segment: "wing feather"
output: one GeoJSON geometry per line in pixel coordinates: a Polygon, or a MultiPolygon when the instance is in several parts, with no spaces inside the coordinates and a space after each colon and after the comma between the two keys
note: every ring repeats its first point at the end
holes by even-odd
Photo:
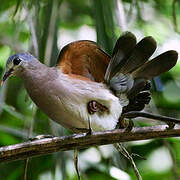
{"type": "Polygon", "coordinates": [[[87,78],[93,81],[99,82],[103,82],[106,71],[108,65],[111,57],[102,50],[100,48],[95,42],[86,40],[82,40],[80,41],[76,41],[65,46],[61,51],[58,58],[57,66],[61,69],[63,73],[67,74],[75,78],[75,77],[83,79],[87,79],[87,78]]]}

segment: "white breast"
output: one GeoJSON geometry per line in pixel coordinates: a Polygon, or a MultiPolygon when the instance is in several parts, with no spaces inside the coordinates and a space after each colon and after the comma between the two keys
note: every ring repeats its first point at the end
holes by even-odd
{"type": "Polygon", "coordinates": [[[65,74],[62,78],[62,76],[57,80],[61,82],[55,84],[63,84],[63,88],[62,85],[58,88],[61,92],[57,94],[60,102],[59,105],[60,105],[60,109],[64,109],[66,110],[61,112],[61,118],[58,118],[59,124],[62,121],[76,128],[89,128],[89,125],[88,120],[90,120],[90,124],[93,131],[95,131],[110,130],[115,128],[122,111],[122,106],[119,101],[119,98],[113,95],[111,91],[104,84],[93,82],[88,82],[80,80],[73,79],[73,80],[69,79],[65,74]],[[109,112],[99,113],[97,112],[93,114],[89,114],[87,110],[87,106],[88,102],[94,100],[100,103],[105,106],[109,109],[109,112]]]}

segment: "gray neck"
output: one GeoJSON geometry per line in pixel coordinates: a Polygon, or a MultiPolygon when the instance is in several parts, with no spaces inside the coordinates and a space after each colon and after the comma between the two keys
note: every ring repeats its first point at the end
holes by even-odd
{"type": "Polygon", "coordinates": [[[47,80],[52,80],[57,77],[57,70],[54,68],[52,68],[48,67],[37,60],[33,60],[35,61],[30,62],[24,67],[23,67],[21,71],[17,76],[18,76],[24,81],[25,85],[27,83],[25,82],[38,81],[37,83],[39,84],[42,80],[49,81],[47,80]]]}

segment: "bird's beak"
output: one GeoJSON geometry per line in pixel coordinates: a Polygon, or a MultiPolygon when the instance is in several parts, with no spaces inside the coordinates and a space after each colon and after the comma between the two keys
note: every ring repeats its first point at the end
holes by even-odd
{"type": "Polygon", "coordinates": [[[8,70],[10,71],[5,72],[5,74],[4,74],[1,82],[1,86],[3,86],[4,83],[8,77],[12,74],[13,70],[13,69],[8,70]]]}

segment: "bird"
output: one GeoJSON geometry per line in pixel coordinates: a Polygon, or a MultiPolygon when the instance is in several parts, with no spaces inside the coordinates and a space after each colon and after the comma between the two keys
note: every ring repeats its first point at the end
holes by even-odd
{"type": "Polygon", "coordinates": [[[26,52],[15,54],[9,57],[6,63],[6,69],[1,84],[2,84],[11,76],[16,76],[22,79],[27,92],[33,101],[48,117],[75,133],[83,132],[96,131],[112,130],[116,128],[119,122],[119,119],[123,113],[134,111],[140,111],[144,109],[145,104],[148,104],[151,98],[149,93],[150,85],[150,80],[156,76],[168,71],[176,64],[178,57],[177,51],[169,50],[150,60],[149,60],[156,49],[157,44],[153,37],[149,36],[145,37],[137,43],[135,35],[130,32],[124,32],[118,39],[115,45],[111,56],[99,47],[97,43],[89,40],[81,40],[73,42],[63,47],[57,59],[57,63],[55,67],[49,67],[43,64],[31,54],[26,52]]]}
{"type": "MultiPolygon", "coordinates": [[[[178,53],[173,50],[167,51],[150,60],[149,59],[156,50],[157,44],[153,37],[149,36],[145,37],[137,43],[135,35],[130,32],[124,32],[118,39],[115,45],[111,56],[101,49],[97,43],[89,40],[80,40],[71,43],[62,48],[57,59],[57,63],[55,67],[49,67],[43,64],[35,57],[28,52],[15,54],[9,57],[6,63],[6,69],[1,82],[1,86],[11,76],[16,76],[22,79],[26,90],[34,103],[51,119],[75,133],[87,132],[87,136],[93,132],[99,131],[112,130],[118,128],[129,128],[122,118],[127,112],[141,112],[147,103],[148,105],[151,99],[150,92],[151,87],[150,82],[151,79],[168,71],[175,66],[178,58],[178,53]]],[[[78,168],[77,149],[74,149],[74,163],[79,180],[81,179],[78,168]]],[[[114,144],[114,147],[123,154],[120,149],[125,148],[120,144],[114,144]]],[[[129,156],[126,152],[126,157],[129,156]]],[[[176,120],[175,122],[180,122],[176,120]]]]}

